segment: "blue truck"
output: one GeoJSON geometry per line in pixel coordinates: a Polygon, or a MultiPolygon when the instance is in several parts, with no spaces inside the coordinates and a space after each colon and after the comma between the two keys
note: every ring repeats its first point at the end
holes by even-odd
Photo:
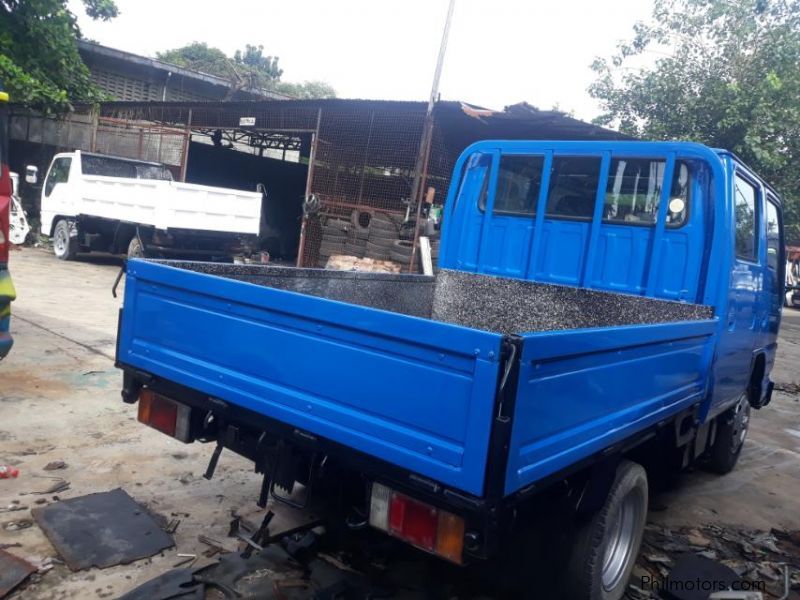
{"type": "Polygon", "coordinates": [[[271,497],[296,506],[319,499],[351,526],[367,525],[455,564],[496,562],[511,553],[525,573],[524,541],[556,537],[545,525],[557,524],[565,596],[573,598],[621,598],[638,553],[647,511],[648,475],[697,463],[723,475],[735,466],[746,437],[751,409],[768,404],[783,296],[785,255],[780,197],[734,154],[692,143],[613,141],[604,142],[482,141],[467,148],[457,161],[445,207],[438,273],[434,277],[169,261],[129,260],[118,334],[117,363],[124,373],[122,399],[138,405],[138,420],[180,440],[216,443],[207,475],[211,476],[223,447],[249,458],[264,476],[259,504],[271,497]]]}

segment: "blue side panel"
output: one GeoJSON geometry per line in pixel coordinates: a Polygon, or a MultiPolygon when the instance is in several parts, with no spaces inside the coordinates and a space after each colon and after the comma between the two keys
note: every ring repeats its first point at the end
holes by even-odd
{"type": "Polygon", "coordinates": [[[533,230],[533,220],[511,216],[496,216],[490,221],[489,241],[487,245],[481,248],[481,272],[512,277],[524,278],[533,230]]]}
{"type": "Polygon", "coordinates": [[[498,373],[499,335],[182,270],[162,265],[134,260],[129,262],[118,354],[122,362],[332,440],[472,494],[481,495],[498,373]]]}
{"type": "Polygon", "coordinates": [[[530,334],[524,338],[506,479],[506,494],[510,494],[632,435],[702,398],[705,389],[707,368],[713,347],[715,320],[530,334]]]}
{"type": "Polygon", "coordinates": [[[589,232],[589,224],[585,222],[545,219],[544,224],[541,249],[533,277],[528,278],[540,281],[578,285],[583,268],[586,251],[586,245],[589,232]]]}
{"type": "Polygon", "coordinates": [[[620,225],[604,225],[600,232],[591,287],[622,292],[640,294],[645,291],[647,258],[652,236],[651,228],[620,225]]]}

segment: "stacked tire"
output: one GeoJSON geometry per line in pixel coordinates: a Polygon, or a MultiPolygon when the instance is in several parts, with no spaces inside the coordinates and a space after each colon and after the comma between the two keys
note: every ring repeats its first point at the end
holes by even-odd
{"type": "Polygon", "coordinates": [[[391,254],[394,243],[399,239],[399,224],[391,217],[385,214],[380,213],[376,213],[371,216],[366,247],[365,257],[377,260],[392,260],[391,254]]]}
{"type": "Polygon", "coordinates": [[[349,219],[342,217],[332,217],[323,223],[318,265],[324,268],[328,263],[330,257],[340,255],[384,261],[393,261],[405,269],[410,263],[413,245],[413,230],[411,240],[406,239],[409,227],[405,227],[400,219],[387,214],[366,209],[355,209],[349,219]]]}
{"type": "Polygon", "coordinates": [[[350,221],[337,218],[330,218],[322,225],[322,236],[319,251],[319,267],[325,267],[330,256],[345,254],[345,246],[348,239],[348,233],[350,229],[350,221]]]}

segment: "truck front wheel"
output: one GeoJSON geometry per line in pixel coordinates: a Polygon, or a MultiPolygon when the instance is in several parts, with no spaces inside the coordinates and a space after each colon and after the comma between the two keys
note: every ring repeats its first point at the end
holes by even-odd
{"type": "Polygon", "coordinates": [[[572,546],[565,579],[567,597],[571,599],[608,600],[618,600],[623,597],[628,586],[628,582],[639,552],[646,520],[648,500],[648,485],[646,473],[641,465],[625,460],[618,466],[614,481],[601,509],[577,529],[572,546]]]}
{"type": "Polygon", "coordinates": [[[73,260],[77,254],[78,246],[78,241],[76,237],[71,237],[70,233],[71,225],[67,220],[61,219],[55,225],[53,237],[53,248],[55,256],[59,259],[64,260],[73,260]]]}
{"type": "Polygon", "coordinates": [[[749,426],[750,416],[750,405],[746,392],[741,397],[735,405],[717,418],[717,427],[714,441],[709,450],[706,466],[712,472],[723,475],[732,471],[739,459],[746,437],[749,426]]]}

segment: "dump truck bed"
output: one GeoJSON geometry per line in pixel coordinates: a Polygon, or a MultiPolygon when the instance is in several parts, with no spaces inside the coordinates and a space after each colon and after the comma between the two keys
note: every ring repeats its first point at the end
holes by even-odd
{"type": "Polygon", "coordinates": [[[236,405],[457,490],[480,497],[486,494],[489,466],[506,465],[503,490],[507,495],[644,428],[698,399],[705,385],[714,321],[709,307],[605,292],[448,271],[434,277],[339,272],[259,266],[134,260],[130,261],[118,345],[118,364],[140,370],[236,405]],[[498,444],[497,439],[498,423],[505,423],[508,439],[498,444]]]}

